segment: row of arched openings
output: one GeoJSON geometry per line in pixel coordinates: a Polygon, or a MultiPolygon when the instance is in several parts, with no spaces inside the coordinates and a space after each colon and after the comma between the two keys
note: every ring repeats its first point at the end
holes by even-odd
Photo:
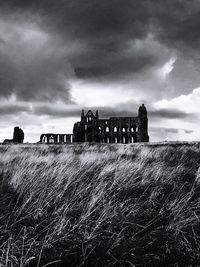
{"type": "Polygon", "coordinates": [[[62,136],[62,137],[59,135],[52,135],[48,136],[44,135],[42,139],[42,142],[45,143],[64,143],[62,142],[66,143],[68,142],[72,143],[73,141],[73,137],[71,134],[70,139],[70,141],[67,137],[67,135],[62,136]]]}
{"type": "MultiPolygon", "coordinates": [[[[123,136],[121,140],[119,138],[115,137],[114,139],[114,143],[124,143],[122,144],[131,143],[135,143],[135,140],[133,136],[129,139],[126,138],[128,137],[123,136]]],[[[106,137],[104,140],[105,143],[111,143],[111,138],[110,137],[106,137]]]]}
{"type": "MultiPolygon", "coordinates": [[[[136,132],[137,131],[137,127],[136,126],[134,127],[129,128],[127,127],[122,127],[121,131],[124,132],[136,132]]],[[[113,131],[117,133],[118,132],[120,132],[120,127],[116,127],[116,125],[113,129],[113,131]]],[[[108,132],[110,132],[110,128],[108,127],[106,127],[105,131],[108,132]]],[[[99,128],[100,132],[102,129],[100,126],[99,128]]]]}

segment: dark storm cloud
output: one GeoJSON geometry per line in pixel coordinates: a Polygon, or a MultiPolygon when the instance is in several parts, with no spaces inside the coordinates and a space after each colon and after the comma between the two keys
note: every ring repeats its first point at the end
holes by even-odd
{"type": "Polygon", "coordinates": [[[77,106],[71,107],[63,107],[65,106],[60,107],[56,105],[52,106],[53,105],[44,104],[38,105],[36,104],[33,108],[32,113],[38,116],[42,115],[40,116],[46,115],[52,117],[61,117],[65,118],[72,117],[79,117],[81,112],[81,111],[80,107],[75,107],[77,106]]]}
{"type": "Polygon", "coordinates": [[[46,115],[52,117],[61,117],[65,118],[70,117],[80,117],[81,113],[81,109],[83,109],[87,112],[89,110],[93,110],[91,111],[95,112],[95,110],[99,110],[100,119],[101,118],[105,118],[115,116],[132,116],[134,115],[130,112],[132,111],[121,110],[123,111],[118,111],[117,109],[108,107],[81,107],[77,106],[67,107],[61,106],[63,107],[49,105],[47,104],[35,105],[32,110],[33,114],[38,115],[46,115]]]}
{"type": "MultiPolygon", "coordinates": [[[[99,106],[93,107],[82,107],[74,105],[70,106],[60,106],[48,104],[39,104],[33,105],[32,113],[39,116],[40,115],[46,115],[52,117],[61,117],[65,118],[70,117],[80,117],[81,111],[83,108],[86,112],[89,110],[93,110],[91,111],[95,112],[95,110],[99,110],[99,114],[100,118],[119,117],[130,117],[137,116],[137,109],[138,107],[134,102],[131,107],[128,103],[126,108],[121,105],[120,105],[113,107],[103,106],[105,107],[97,107],[99,106]]],[[[148,117],[152,119],[158,119],[162,118],[167,119],[179,119],[194,118],[195,115],[190,113],[185,113],[181,111],[177,110],[167,110],[165,109],[155,110],[151,108],[148,111],[148,117]]]]}
{"type": "Polygon", "coordinates": [[[106,76],[109,78],[110,75],[115,75],[113,76],[118,75],[117,79],[118,78],[124,78],[121,76],[125,75],[129,75],[140,71],[143,69],[153,65],[156,61],[156,59],[152,57],[140,55],[132,55],[132,57],[128,58],[119,58],[121,57],[116,55],[115,58],[111,57],[108,60],[108,58],[103,62],[101,62],[97,64],[96,62],[92,63],[88,66],[88,62],[83,60],[80,67],[75,67],[75,74],[76,74],[78,78],[99,78],[104,77],[106,80],[106,76]]]}
{"type": "MultiPolygon", "coordinates": [[[[36,13],[44,17],[44,23],[49,22],[53,22],[47,27],[54,29],[76,38],[101,41],[101,37],[106,37],[103,43],[106,50],[113,51],[122,44],[124,40],[131,38],[143,38],[150,30],[161,37],[165,41],[187,42],[190,46],[196,43],[197,39],[199,40],[199,27],[200,19],[199,14],[200,8],[200,4],[199,0],[159,0],[155,1],[151,0],[125,0],[127,1],[119,0],[102,1],[96,0],[56,0],[45,0],[41,1],[37,0],[33,1],[21,0],[16,1],[10,0],[2,1],[1,6],[12,11],[36,13]],[[110,37],[115,37],[116,39],[110,38],[110,42],[106,42],[110,37]]],[[[100,41],[98,48],[103,47],[100,41]]]]}
{"type": "Polygon", "coordinates": [[[50,101],[60,99],[66,101],[70,101],[69,92],[70,84],[66,81],[70,68],[64,56],[60,51],[57,51],[57,43],[55,43],[51,40],[48,40],[48,36],[45,32],[40,32],[37,27],[29,28],[22,24],[13,25],[9,22],[4,22],[0,21],[0,34],[4,35],[4,41],[0,47],[0,96],[8,97],[14,94],[17,98],[28,101],[32,100],[35,101],[50,101]],[[30,35],[35,35],[34,38],[30,35]]]}
{"type": "MultiPolygon", "coordinates": [[[[18,97],[30,99],[36,97],[36,101],[41,98],[49,100],[53,98],[53,88],[55,88],[55,96],[62,97],[65,91],[63,81],[60,81],[59,76],[65,74],[61,69],[66,70],[69,63],[78,78],[93,79],[115,80],[141,71],[151,66],[164,61],[159,59],[155,55],[145,49],[131,49],[130,41],[146,38],[150,30],[150,18],[145,1],[137,1],[127,0],[125,4],[122,0],[88,0],[84,1],[80,0],[66,1],[62,0],[54,1],[55,0],[33,1],[22,0],[18,1],[9,0],[0,2],[1,13],[14,23],[23,21],[30,22],[37,22],[49,34],[62,39],[63,44],[66,48],[77,45],[79,49],[73,48],[67,56],[50,60],[45,59],[43,64],[29,67],[22,78],[16,73],[20,80],[22,89],[12,89],[17,82],[15,76],[12,80],[13,74],[13,70],[11,67],[11,82],[3,81],[2,87],[7,91],[14,90],[19,92],[18,97]],[[26,95],[28,90],[32,91],[36,90],[37,94],[31,93],[26,95]],[[28,81],[23,81],[24,76],[27,76],[28,81]],[[43,70],[47,67],[47,72],[43,70]]],[[[70,98],[70,96],[66,94],[66,98],[70,98]]],[[[52,58],[50,53],[48,58],[52,58]]],[[[61,49],[58,45],[57,49],[61,49]]]]}
{"type": "Polygon", "coordinates": [[[150,117],[159,118],[173,119],[177,119],[194,118],[195,116],[195,114],[191,113],[187,113],[179,110],[171,109],[161,109],[157,110],[150,110],[148,113],[150,117]]]}
{"type": "Polygon", "coordinates": [[[189,49],[193,48],[198,49],[200,41],[200,34],[199,36],[200,31],[199,27],[200,21],[200,0],[173,0],[175,1],[167,0],[158,0],[153,6],[153,1],[147,1],[149,10],[153,13],[153,17],[152,17],[154,25],[157,26],[157,31],[154,31],[160,39],[165,42],[170,46],[176,46],[179,50],[185,48],[189,48],[189,49]]]}
{"type": "Polygon", "coordinates": [[[9,115],[17,115],[23,112],[25,113],[29,113],[30,111],[30,107],[26,106],[28,105],[22,104],[1,104],[0,107],[0,116],[9,115]]]}
{"type": "MultiPolygon", "coordinates": [[[[137,72],[142,80],[145,69],[162,66],[169,58],[170,53],[163,51],[165,47],[182,52],[186,51],[188,56],[195,60],[200,43],[200,32],[199,28],[200,20],[200,2],[196,0],[185,1],[177,0],[159,0],[155,1],[145,0],[84,0],[38,0],[32,1],[24,0],[1,0],[0,5],[1,17],[20,27],[27,23],[35,24],[50,37],[50,41],[45,44],[39,52],[27,51],[21,43],[17,43],[17,39],[13,39],[13,46],[0,50],[0,95],[10,96],[13,92],[20,98],[26,100],[34,100],[51,101],[55,99],[63,99],[70,102],[70,84],[65,82],[75,74],[77,78],[110,81],[125,80],[127,76],[133,77],[137,72]],[[150,33],[164,45],[163,50],[161,46],[154,50],[148,37],[150,33]],[[20,49],[26,52],[20,56],[25,58],[22,63],[17,55],[20,49]],[[14,50],[11,58],[9,52],[14,50]]],[[[0,45],[7,41],[0,36],[3,41],[0,45]]]]}
{"type": "Polygon", "coordinates": [[[17,1],[7,0],[5,5],[13,9],[17,9],[22,12],[27,11],[34,15],[36,13],[44,17],[43,23],[50,31],[53,30],[60,33],[68,39],[81,41],[86,45],[89,62],[94,60],[97,65],[102,61],[106,61],[108,55],[112,54],[113,60],[117,56],[119,52],[123,54],[125,48],[127,48],[127,41],[145,38],[148,33],[151,32],[164,42],[171,46],[176,46],[180,50],[183,45],[198,48],[200,41],[199,29],[200,19],[199,13],[200,11],[200,4],[199,0],[159,0],[155,1],[149,0],[118,0],[84,0],[86,1],[78,0],[59,0],[29,1],[25,0],[17,1]]]}

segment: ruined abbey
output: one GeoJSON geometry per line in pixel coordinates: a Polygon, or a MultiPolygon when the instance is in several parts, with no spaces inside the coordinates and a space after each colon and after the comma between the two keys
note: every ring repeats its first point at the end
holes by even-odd
{"type": "Polygon", "coordinates": [[[149,142],[148,129],[148,120],[146,107],[143,103],[138,110],[138,116],[134,117],[111,117],[108,119],[100,119],[99,116],[98,110],[94,113],[90,110],[86,112],[83,109],[81,115],[81,121],[74,123],[73,134],[56,134],[50,133],[46,134],[42,134],[40,138],[40,142],[45,143],[62,143],[85,142],[110,143],[122,143],[126,144],[128,143],[145,142],[149,142]]]}

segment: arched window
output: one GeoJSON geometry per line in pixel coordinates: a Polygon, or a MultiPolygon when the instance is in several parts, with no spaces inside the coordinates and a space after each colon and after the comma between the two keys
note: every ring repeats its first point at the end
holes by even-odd
{"type": "Polygon", "coordinates": [[[114,132],[117,132],[117,127],[115,126],[114,128],[114,132]]]}
{"type": "Polygon", "coordinates": [[[45,135],[42,140],[43,143],[47,143],[47,137],[45,135]]]}
{"type": "Polygon", "coordinates": [[[115,143],[118,143],[117,137],[115,137],[115,143]]]}
{"type": "Polygon", "coordinates": [[[91,121],[93,119],[91,117],[87,117],[87,122],[91,121]]]}
{"type": "Polygon", "coordinates": [[[134,132],[134,128],[132,126],[131,128],[131,132],[134,132]]]}
{"type": "Polygon", "coordinates": [[[109,127],[106,127],[106,132],[109,132],[109,127]]]}
{"type": "Polygon", "coordinates": [[[134,139],[135,138],[131,137],[131,143],[134,143],[134,139]]]}
{"type": "Polygon", "coordinates": [[[49,141],[50,143],[54,143],[54,137],[52,136],[50,136],[49,141]]]}
{"type": "Polygon", "coordinates": [[[123,126],[122,131],[123,132],[127,131],[126,130],[123,126]]]}
{"type": "Polygon", "coordinates": [[[127,143],[126,142],[126,138],[124,136],[122,142],[123,140],[123,144],[127,143]]]}
{"type": "Polygon", "coordinates": [[[99,131],[101,132],[101,127],[99,127],[99,131]]]}
{"type": "Polygon", "coordinates": [[[110,139],[111,138],[107,137],[107,143],[110,143],[110,139]]]}

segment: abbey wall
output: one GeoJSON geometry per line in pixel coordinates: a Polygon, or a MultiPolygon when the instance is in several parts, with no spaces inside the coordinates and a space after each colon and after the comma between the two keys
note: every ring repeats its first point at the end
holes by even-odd
{"type": "Polygon", "coordinates": [[[40,142],[45,143],[62,143],[85,142],[110,143],[122,143],[126,144],[128,143],[145,142],[149,142],[148,129],[148,120],[146,107],[142,104],[138,110],[138,116],[134,117],[111,117],[107,119],[100,119],[98,111],[94,113],[90,110],[85,113],[83,109],[81,115],[81,120],[75,123],[73,130],[73,134],[55,134],[51,133],[47,134],[42,134],[40,138],[40,142]]]}

